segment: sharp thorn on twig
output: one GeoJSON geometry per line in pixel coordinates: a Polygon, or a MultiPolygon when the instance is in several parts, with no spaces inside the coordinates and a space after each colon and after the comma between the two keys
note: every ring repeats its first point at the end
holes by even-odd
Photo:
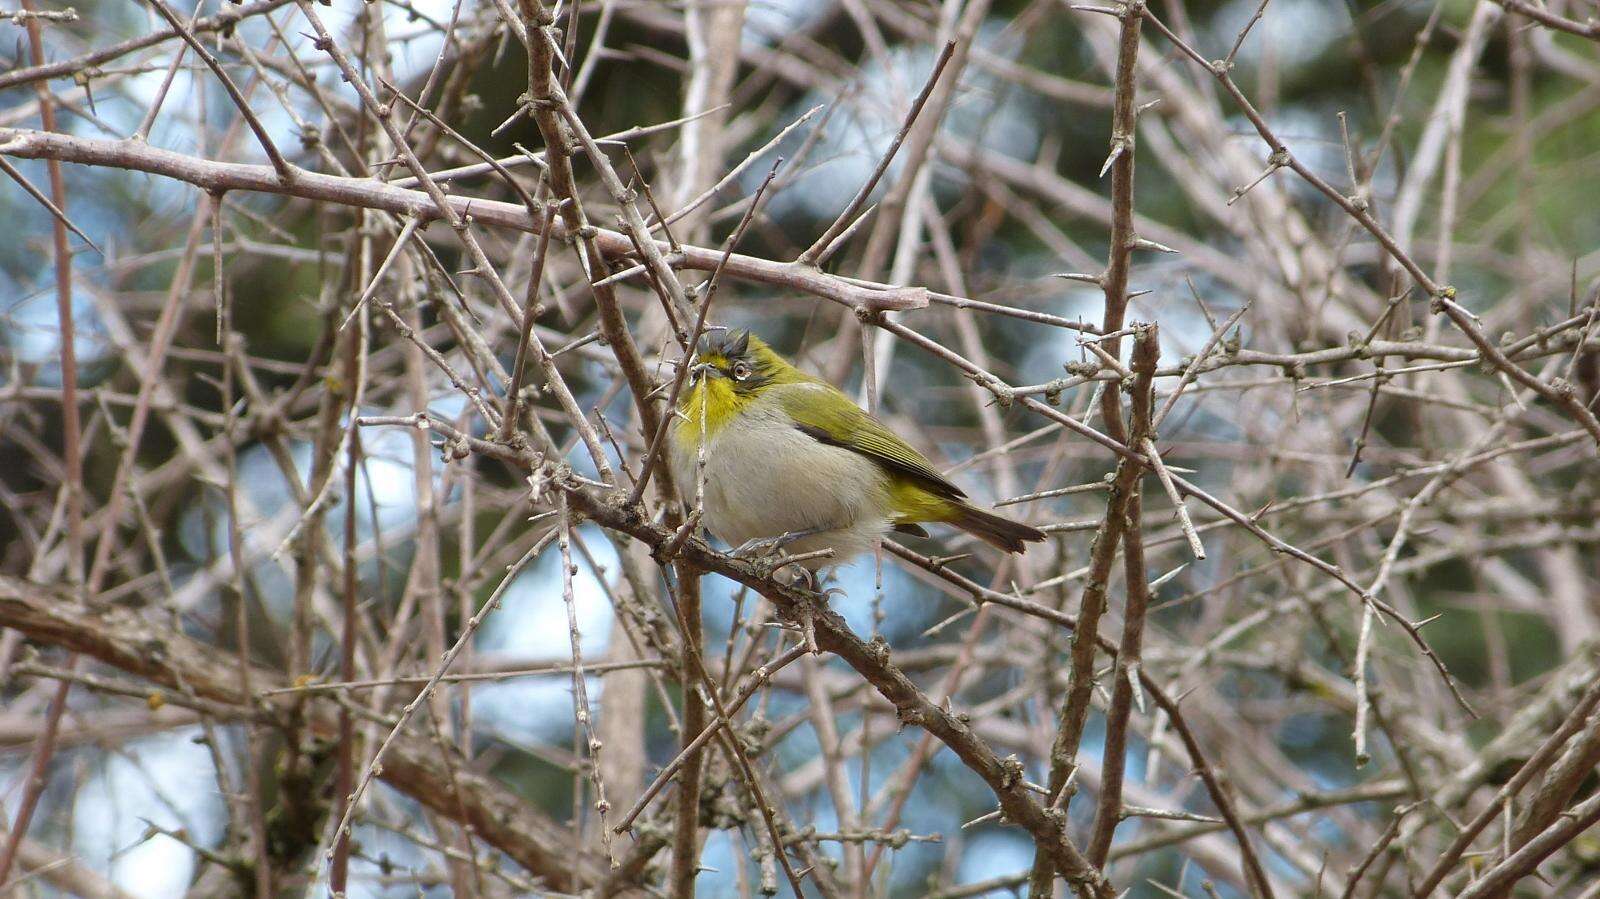
{"type": "Polygon", "coordinates": [[[1179,251],[1173,248],[1157,242],[1143,238],[1135,238],[1132,245],[1134,249],[1160,252],[1164,253],[1177,254],[1179,251]]]}
{"type": "Polygon", "coordinates": [[[1127,143],[1125,139],[1118,138],[1114,140],[1113,145],[1099,172],[1098,178],[1104,178],[1107,173],[1118,159],[1123,155],[1127,147],[1127,143]]]}

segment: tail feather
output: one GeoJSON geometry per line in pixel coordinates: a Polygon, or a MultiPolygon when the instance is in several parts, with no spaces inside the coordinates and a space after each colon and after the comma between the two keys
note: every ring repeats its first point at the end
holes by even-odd
{"type": "Polygon", "coordinates": [[[1046,533],[1034,527],[961,502],[957,507],[956,515],[949,523],[1007,552],[1022,553],[1026,550],[1025,542],[1037,542],[1047,539],[1046,533]]]}

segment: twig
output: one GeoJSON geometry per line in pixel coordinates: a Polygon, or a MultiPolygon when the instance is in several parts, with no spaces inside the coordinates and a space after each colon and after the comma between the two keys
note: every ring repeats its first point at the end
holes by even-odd
{"type": "Polygon", "coordinates": [[[795,264],[806,267],[815,266],[818,254],[834,243],[835,239],[853,222],[893,160],[938,82],[940,76],[956,48],[956,41],[948,41],[935,60],[932,70],[922,89],[914,100],[899,130],[880,158],[873,172],[840,214],[815,242],[797,257],[795,264]]]}
{"type": "Polygon", "coordinates": [[[214,55],[199,41],[189,26],[185,25],[164,0],[146,0],[213,72],[255,136],[280,179],[285,182],[293,181],[295,169],[284,159],[262,123],[251,108],[248,101],[214,55]]]}
{"type": "MultiPolygon", "coordinates": [[[[1124,505],[1125,524],[1121,530],[1126,590],[1123,631],[1112,674],[1111,701],[1106,717],[1106,734],[1101,772],[1101,791],[1087,847],[1089,862],[1103,868],[1108,858],[1115,829],[1122,819],[1124,775],[1134,688],[1142,653],[1146,615],[1150,598],[1144,555],[1141,510],[1142,500],[1138,477],[1134,478],[1124,505]]],[[[1136,331],[1131,362],[1137,378],[1130,402],[1131,438],[1135,444],[1148,445],[1153,401],[1153,375],[1159,356],[1158,331],[1153,324],[1136,331]]]]}

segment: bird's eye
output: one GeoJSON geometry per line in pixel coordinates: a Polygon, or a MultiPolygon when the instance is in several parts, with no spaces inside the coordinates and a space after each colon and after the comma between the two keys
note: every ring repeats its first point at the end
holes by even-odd
{"type": "Polygon", "coordinates": [[[735,380],[742,381],[746,380],[751,374],[751,367],[746,363],[741,361],[734,364],[731,371],[735,380]]]}

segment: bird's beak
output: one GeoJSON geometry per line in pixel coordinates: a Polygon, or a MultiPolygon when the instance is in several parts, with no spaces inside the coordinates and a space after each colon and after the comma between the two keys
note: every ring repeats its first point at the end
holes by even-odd
{"type": "Polygon", "coordinates": [[[710,363],[700,363],[692,366],[690,376],[692,382],[697,380],[704,376],[715,377],[720,377],[722,373],[715,366],[710,363]]]}

